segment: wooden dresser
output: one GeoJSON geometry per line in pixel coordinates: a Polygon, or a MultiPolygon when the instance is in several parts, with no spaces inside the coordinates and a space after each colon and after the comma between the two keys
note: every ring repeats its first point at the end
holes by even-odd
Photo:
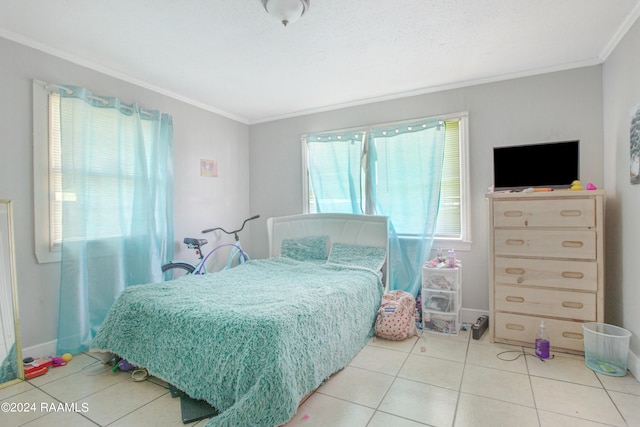
{"type": "Polygon", "coordinates": [[[542,319],[553,350],[583,353],[584,349],[582,323],[589,321],[604,322],[604,190],[589,191],[561,191],[530,193],[491,193],[487,195],[490,212],[490,314],[489,329],[491,341],[533,346],[542,319]]]}

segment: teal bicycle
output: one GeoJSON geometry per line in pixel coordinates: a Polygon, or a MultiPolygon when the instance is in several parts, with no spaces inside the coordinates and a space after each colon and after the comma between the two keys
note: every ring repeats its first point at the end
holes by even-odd
{"type": "Polygon", "coordinates": [[[214,253],[223,248],[227,247],[231,248],[227,261],[223,269],[227,269],[239,264],[243,264],[249,260],[249,256],[242,248],[238,234],[243,230],[247,222],[259,218],[260,214],[255,216],[245,219],[240,228],[232,231],[228,231],[221,227],[214,228],[203,230],[202,234],[220,230],[226,234],[234,236],[235,243],[229,243],[218,245],[204,256],[201,248],[208,243],[207,239],[192,238],[188,237],[183,240],[189,249],[194,249],[199,260],[197,264],[193,264],[185,261],[172,261],[162,266],[162,273],[172,272],[175,273],[179,271],[184,275],[191,274],[201,275],[207,273],[206,266],[206,262],[214,253]]]}

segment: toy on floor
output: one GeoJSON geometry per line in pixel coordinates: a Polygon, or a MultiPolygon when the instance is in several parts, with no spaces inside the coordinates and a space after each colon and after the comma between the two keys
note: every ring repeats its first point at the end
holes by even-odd
{"type": "Polygon", "coordinates": [[[61,357],[56,356],[56,357],[51,358],[51,362],[52,362],[51,366],[54,367],[66,366],[67,362],[61,357]]]}
{"type": "Polygon", "coordinates": [[[23,363],[25,378],[29,380],[30,379],[43,375],[47,373],[49,368],[52,364],[51,360],[42,358],[37,358],[35,359],[30,357],[23,359],[23,363]]]}
{"type": "Polygon", "coordinates": [[[70,353],[66,353],[60,356],[48,357],[51,361],[51,367],[59,367],[64,366],[72,359],[72,355],[70,353]]]}
{"type": "Polygon", "coordinates": [[[136,369],[136,366],[133,365],[129,363],[126,359],[120,358],[114,366],[112,370],[114,373],[118,370],[125,371],[125,372],[132,371],[136,369]]]}

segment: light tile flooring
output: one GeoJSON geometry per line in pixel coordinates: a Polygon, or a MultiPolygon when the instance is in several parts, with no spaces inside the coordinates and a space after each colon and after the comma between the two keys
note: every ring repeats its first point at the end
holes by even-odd
{"type": "MultiPolygon", "coordinates": [[[[373,427],[463,426],[544,426],[640,426],[640,383],[629,374],[625,377],[611,377],[597,374],[585,367],[582,357],[558,353],[551,360],[543,361],[531,356],[517,356],[533,349],[488,343],[487,334],[479,341],[471,339],[467,331],[455,337],[429,335],[400,342],[373,339],[348,365],[323,385],[304,402],[286,427],[368,426],[373,427]]],[[[164,382],[156,379],[133,383],[127,373],[113,373],[87,354],[75,356],[67,366],[52,369],[46,375],[0,390],[0,401],[25,405],[36,411],[15,413],[0,412],[0,426],[114,426],[182,426],[179,399],[171,397],[164,382]],[[55,411],[57,403],[76,403],[76,412],[55,411]]],[[[206,420],[190,425],[202,427],[206,420]]]]}

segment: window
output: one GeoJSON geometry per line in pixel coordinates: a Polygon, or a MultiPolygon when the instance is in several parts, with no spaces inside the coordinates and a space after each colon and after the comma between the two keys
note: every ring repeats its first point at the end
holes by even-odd
{"type": "Polygon", "coordinates": [[[56,195],[50,191],[50,182],[49,178],[50,164],[49,150],[50,118],[49,92],[46,88],[47,84],[41,81],[33,80],[33,106],[34,110],[33,125],[34,183],[35,236],[35,252],[39,263],[60,261],[60,252],[55,243],[55,226],[51,227],[52,219],[59,215],[51,207],[51,201],[56,195]]]}
{"type": "MultiPolygon", "coordinates": [[[[342,182],[351,182],[350,188],[335,189],[335,194],[342,194],[346,196],[336,198],[330,210],[334,212],[355,212],[372,213],[367,204],[366,174],[376,174],[374,179],[379,186],[384,178],[384,172],[378,169],[384,168],[384,150],[393,150],[402,144],[387,144],[376,142],[377,150],[376,155],[380,157],[376,171],[368,171],[359,164],[364,140],[404,125],[419,122],[413,120],[408,122],[386,124],[365,128],[326,132],[311,136],[321,135],[336,139],[331,150],[316,150],[306,143],[308,135],[303,136],[303,150],[306,169],[303,176],[304,202],[304,212],[317,213],[316,198],[309,176],[309,159],[314,157],[314,164],[325,165],[324,159],[317,159],[321,155],[342,159],[338,162],[327,160],[324,173],[343,176],[342,182]]],[[[439,120],[444,127],[445,133],[444,153],[441,178],[439,208],[433,247],[441,247],[460,249],[470,249],[468,202],[467,161],[468,117],[467,113],[461,113],[422,120],[439,120]]],[[[389,181],[384,183],[385,188],[394,186],[389,192],[401,198],[411,198],[410,192],[421,187],[413,185],[400,185],[389,181]]],[[[410,225],[397,232],[407,237],[411,236],[410,225]]],[[[403,150],[408,150],[408,159],[412,151],[421,148],[404,144],[403,150]]],[[[332,189],[323,188],[318,190],[325,194],[332,189]]],[[[314,182],[323,182],[320,178],[314,182]]]]}
{"type": "MultiPolygon", "coordinates": [[[[65,228],[65,238],[69,240],[95,240],[116,237],[131,236],[134,225],[136,181],[145,170],[143,163],[150,164],[153,151],[149,145],[158,129],[152,112],[141,111],[142,116],[148,116],[149,120],[136,120],[132,107],[120,102],[117,108],[78,108],[83,99],[69,98],[67,104],[78,103],[73,107],[65,109],[67,115],[60,118],[60,94],[56,91],[52,91],[47,83],[33,80],[34,113],[34,188],[36,256],[40,263],[59,261],[62,238],[62,216],[63,202],[70,202],[81,206],[89,201],[82,197],[80,187],[91,187],[91,193],[99,195],[90,199],[90,227],[87,218],[78,219],[69,210],[65,228]],[[90,168],[82,164],[80,146],[63,153],[61,147],[61,123],[64,119],[82,123],[90,117],[92,125],[84,136],[92,141],[90,168]],[[66,162],[74,167],[68,168],[82,172],[83,180],[77,185],[68,185],[63,192],[61,168],[64,159],[74,159],[66,162]],[[144,153],[141,158],[138,143],[141,130],[144,142],[144,153]]],[[[89,99],[107,104],[105,99],[87,95],[89,99]]],[[[168,174],[157,179],[164,181],[171,178],[168,174]]]]}

